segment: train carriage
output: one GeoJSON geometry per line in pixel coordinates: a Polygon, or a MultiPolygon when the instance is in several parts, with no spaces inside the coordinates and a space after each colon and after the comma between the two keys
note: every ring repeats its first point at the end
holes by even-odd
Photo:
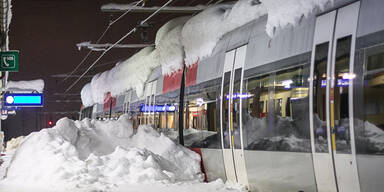
{"type": "Polygon", "coordinates": [[[220,178],[230,182],[244,184],[252,191],[322,191],[326,192],[339,191],[381,191],[384,186],[382,179],[384,175],[384,44],[384,0],[337,0],[317,14],[301,18],[297,26],[291,26],[278,31],[274,38],[270,38],[265,31],[267,15],[232,31],[221,38],[210,57],[200,60],[196,64],[169,75],[163,75],[159,66],[153,72],[145,85],[143,97],[138,97],[133,89],[116,98],[106,97],[104,106],[98,104],[82,110],[81,118],[88,117],[102,119],[115,118],[122,114],[127,113],[135,117],[140,124],[150,124],[156,129],[178,142],[179,131],[183,131],[184,145],[200,152],[208,181],[220,178]],[[179,123],[179,114],[183,111],[183,123],[179,123]],[[180,100],[184,101],[180,107],[180,100]]]}

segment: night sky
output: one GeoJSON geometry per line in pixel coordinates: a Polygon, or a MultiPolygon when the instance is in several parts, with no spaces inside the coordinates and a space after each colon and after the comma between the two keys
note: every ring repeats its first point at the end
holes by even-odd
{"type": "MultiPolygon", "coordinates": [[[[108,3],[125,3],[134,2],[130,0],[34,0],[13,0],[12,5],[12,11],[13,15],[9,31],[10,41],[10,50],[20,50],[19,67],[19,72],[10,73],[9,80],[17,81],[22,80],[42,79],[45,81],[44,108],[25,108],[17,112],[17,116],[9,116],[7,120],[2,122],[2,128],[6,133],[6,139],[21,135],[24,135],[48,126],[47,121],[55,122],[62,117],[77,118],[81,106],[80,97],[80,92],[83,85],[92,79],[86,77],[67,93],[78,94],[73,96],[57,95],[63,93],[77,78],[71,78],[64,82],[62,78],[55,78],[51,75],[70,73],[89,51],[88,49],[78,50],[76,44],[85,41],[95,42],[108,25],[109,21],[117,18],[122,13],[104,13],[100,11],[101,5],[108,3]],[[72,102],[64,102],[68,100],[72,102]]],[[[129,13],[115,24],[111,28],[100,43],[113,43],[120,38],[147,17],[151,13],[129,13]]],[[[86,75],[92,75],[110,69],[120,60],[126,59],[139,49],[113,49],[86,75]]],[[[183,16],[183,14],[176,14],[160,13],[149,21],[148,36],[148,43],[154,43],[156,31],[165,23],[175,17],[183,16]]],[[[204,0],[174,0],[171,6],[192,6],[209,2],[204,0]]],[[[144,43],[141,37],[143,30],[139,30],[121,43],[144,43]]],[[[79,75],[98,57],[101,52],[94,52],[75,75],[79,75]]],[[[160,6],[166,2],[165,0],[147,0],[146,6],[160,6]]]]}

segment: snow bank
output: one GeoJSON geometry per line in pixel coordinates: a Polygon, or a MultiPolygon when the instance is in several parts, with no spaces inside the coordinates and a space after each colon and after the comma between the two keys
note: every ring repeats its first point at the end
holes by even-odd
{"type": "Polygon", "coordinates": [[[90,106],[95,103],[104,104],[104,98],[106,93],[110,92],[112,96],[116,96],[121,94],[130,89],[135,89],[137,94],[141,96],[143,92],[144,84],[153,69],[159,65],[157,60],[156,53],[153,47],[146,47],[125,61],[118,63],[115,67],[108,71],[103,72],[98,74],[93,77],[90,83],[84,86],[81,92],[81,96],[82,100],[84,106],[90,106]]]}
{"type": "Polygon", "coordinates": [[[7,86],[6,84],[6,88],[7,90],[24,91],[35,91],[42,92],[44,88],[44,81],[41,79],[36,79],[38,80],[22,81],[8,81],[7,86]]]}
{"type": "Polygon", "coordinates": [[[27,185],[48,186],[53,191],[58,190],[71,191],[75,189],[82,189],[99,191],[109,189],[123,184],[160,182],[161,183],[173,183],[183,181],[197,181],[201,182],[203,178],[200,169],[200,159],[199,155],[185,148],[174,143],[168,138],[148,126],[140,126],[135,135],[127,116],[122,116],[118,121],[99,121],[86,119],[82,121],[75,121],[65,118],[58,121],[55,127],[33,133],[26,137],[16,152],[6,174],[5,183],[16,183],[22,181],[27,185]]]}
{"type": "Polygon", "coordinates": [[[7,142],[6,149],[7,152],[10,152],[16,150],[24,139],[24,136],[20,136],[16,138],[13,138],[7,142]]]}
{"type": "Polygon", "coordinates": [[[4,143],[3,144],[4,140],[4,132],[0,131],[0,153],[3,151],[4,143]]]}

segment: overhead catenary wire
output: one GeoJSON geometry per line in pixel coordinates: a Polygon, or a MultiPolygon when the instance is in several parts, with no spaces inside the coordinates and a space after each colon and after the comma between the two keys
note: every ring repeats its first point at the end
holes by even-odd
{"type": "MultiPolygon", "coordinates": [[[[135,27],[132,29],[126,34],[117,41],[112,45],[105,50],[87,69],[77,80],[66,89],[64,93],[66,93],[74,87],[82,78],[104,55],[115,46],[131,34],[137,30],[137,28],[135,27]]],[[[146,22],[150,19],[156,14],[173,1],[174,0],[168,0],[166,3],[154,12],[144,20],[140,22],[140,25],[144,24],[146,22]]]]}
{"type": "MultiPolygon", "coordinates": [[[[127,14],[132,11],[133,7],[132,7],[122,14],[117,18],[109,23],[108,25],[100,37],[97,39],[96,44],[100,43],[101,40],[105,35],[112,25],[116,23],[116,22],[122,18],[127,14]]],[[[80,63],[76,66],[74,70],[70,71],[72,72],[68,74],[68,76],[63,79],[62,82],[66,81],[66,80],[74,74],[78,69],[87,59],[93,51],[91,48],[85,57],[84,57],[80,63]]],[[[146,0],[140,0],[135,3],[134,6],[136,6],[146,0]]]]}

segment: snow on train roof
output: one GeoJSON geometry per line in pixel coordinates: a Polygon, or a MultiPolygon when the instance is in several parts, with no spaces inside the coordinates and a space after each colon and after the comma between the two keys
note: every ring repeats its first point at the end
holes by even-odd
{"type": "Polygon", "coordinates": [[[210,56],[217,43],[225,34],[254,20],[259,18],[264,15],[268,15],[266,27],[266,32],[272,39],[279,29],[290,25],[294,25],[303,17],[305,17],[312,13],[315,8],[323,9],[328,2],[333,2],[333,0],[240,0],[234,3],[230,3],[215,5],[208,8],[193,17],[184,17],[173,19],[160,28],[157,33],[155,43],[155,48],[149,47],[143,49],[129,59],[118,64],[111,70],[95,75],[90,83],[84,86],[81,92],[81,96],[84,106],[90,106],[96,103],[103,104],[105,93],[110,92],[112,96],[116,96],[130,89],[135,89],[138,96],[142,96],[144,85],[152,70],[158,66],[162,67],[162,74],[170,74],[180,69],[184,63],[189,66],[210,56]]]}

